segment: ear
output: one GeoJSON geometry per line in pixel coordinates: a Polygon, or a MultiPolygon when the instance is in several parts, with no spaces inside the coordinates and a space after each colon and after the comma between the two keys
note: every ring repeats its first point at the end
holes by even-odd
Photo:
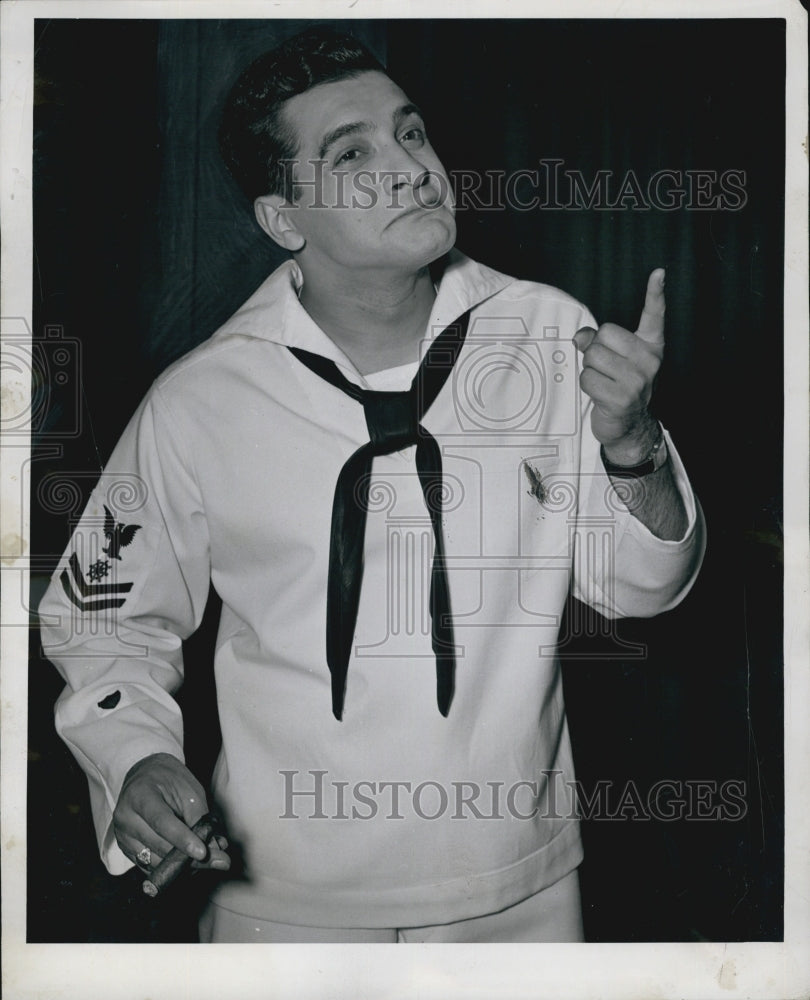
{"type": "Polygon", "coordinates": [[[294,252],[301,250],[306,242],[304,237],[289,219],[290,205],[281,195],[273,194],[257,198],[254,203],[254,209],[257,222],[264,232],[283,248],[289,251],[294,252]]]}

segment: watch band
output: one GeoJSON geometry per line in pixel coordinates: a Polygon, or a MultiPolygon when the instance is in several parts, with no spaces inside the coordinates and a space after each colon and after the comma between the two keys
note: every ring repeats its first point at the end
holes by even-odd
{"type": "Polygon", "coordinates": [[[660,469],[668,461],[668,452],[663,429],[659,422],[659,433],[656,442],[642,462],[632,466],[617,465],[609,461],[605,455],[604,446],[600,450],[601,457],[605,470],[609,476],[616,478],[633,478],[646,476],[660,469]]]}

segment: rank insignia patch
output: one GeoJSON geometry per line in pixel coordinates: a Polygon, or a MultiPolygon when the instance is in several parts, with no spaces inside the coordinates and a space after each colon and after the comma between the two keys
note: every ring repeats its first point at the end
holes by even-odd
{"type": "Polygon", "coordinates": [[[100,551],[108,558],[100,557],[89,563],[83,571],[79,556],[76,552],[70,555],[68,565],[60,574],[60,582],[68,598],[81,612],[95,612],[122,607],[135,582],[116,582],[115,566],[123,559],[121,551],[129,546],[142,526],[137,524],[125,524],[118,522],[109,507],[103,504],[104,514],[103,533],[107,543],[100,551]]]}

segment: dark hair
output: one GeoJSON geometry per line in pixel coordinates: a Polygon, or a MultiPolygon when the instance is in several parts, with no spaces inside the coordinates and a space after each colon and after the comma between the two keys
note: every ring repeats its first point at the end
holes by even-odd
{"type": "Polygon", "coordinates": [[[291,161],[298,154],[298,137],[281,114],[285,101],[317,85],[355,76],[366,71],[386,72],[375,57],[353,37],[316,26],[292,37],[278,47],[260,56],[242,73],[227,98],[219,131],[220,151],[231,174],[251,201],[262,195],[273,193],[292,199],[293,193],[291,161]]]}

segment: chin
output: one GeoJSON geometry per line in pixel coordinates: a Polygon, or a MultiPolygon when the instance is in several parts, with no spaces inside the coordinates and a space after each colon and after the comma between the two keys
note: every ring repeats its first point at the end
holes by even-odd
{"type": "Polygon", "coordinates": [[[414,246],[414,256],[420,259],[419,266],[425,266],[435,261],[451,250],[456,240],[456,229],[455,222],[452,218],[448,219],[436,219],[437,225],[430,228],[436,230],[430,234],[431,238],[420,241],[419,246],[414,246]]]}

